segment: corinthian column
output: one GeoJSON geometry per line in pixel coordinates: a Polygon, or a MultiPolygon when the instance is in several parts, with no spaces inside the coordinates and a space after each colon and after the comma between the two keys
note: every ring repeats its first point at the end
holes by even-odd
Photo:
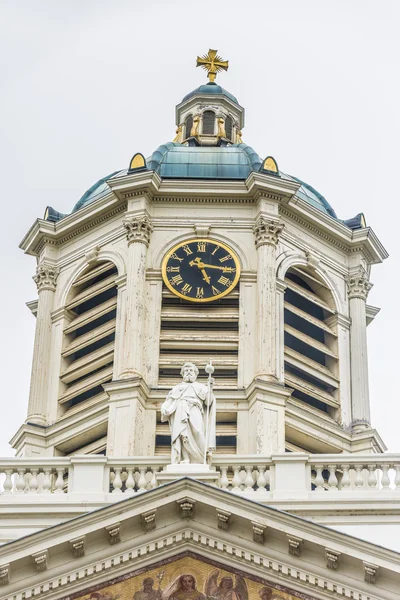
{"type": "Polygon", "coordinates": [[[141,375],[143,370],[143,349],[145,342],[143,338],[145,305],[145,290],[146,256],[152,230],[152,224],[146,215],[140,216],[127,216],[123,223],[126,231],[128,246],[128,258],[125,296],[125,302],[121,303],[123,307],[121,340],[123,351],[121,357],[119,379],[129,378],[135,375],[141,375]]]}
{"type": "Polygon", "coordinates": [[[39,299],[38,300],[38,305],[33,357],[27,421],[44,426],[47,422],[48,406],[48,388],[50,376],[51,342],[51,334],[52,330],[51,313],[53,309],[54,299],[54,294],[59,271],[53,266],[43,262],[37,266],[36,274],[33,278],[37,286],[39,299]]]}
{"type": "Polygon", "coordinates": [[[260,216],[253,228],[258,259],[257,280],[257,314],[258,336],[258,351],[257,378],[272,382],[277,380],[276,353],[277,340],[276,303],[276,250],[279,235],[284,226],[276,219],[260,216]]]}
{"type": "Polygon", "coordinates": [[[368,280],[365,272],[361,269],[357,273],[348,277],[347,282],[348,287],[349,309],[351,321],[350,338],[351,364],[351,394],[352,416],[352,424],[355,431],[361,430],[369,426],[370,422],[370,413],[369,392],[368,369],[366,322],[366,300],[372,285],[368,280]]]}

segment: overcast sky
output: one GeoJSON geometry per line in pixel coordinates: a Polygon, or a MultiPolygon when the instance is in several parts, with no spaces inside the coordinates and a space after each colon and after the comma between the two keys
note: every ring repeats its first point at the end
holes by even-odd
{"type": "Polygon", "coordinates": [[[282,171],[299,177],[323,193],[341,218],[349,218],[362,211],[390,254],[389,260],[373,269],[369,303],[383,309],[369,329],[369,354],[373,422],[391,451],[400,451],[399,429],[400,401],[395,373],[399,370],[399,278],[399,146],[400,132],[399,43],[400,1],[339,0],[223,1],[202,3],[187,1],[0,0],[0,148],[2,225],[1,229],[2,333],[1,341],[2,425],[0,455],[12,455],[8,441],[26,417],[35,320],[24,303],[37,297],[32,278],[36,262],[18,249],[19,242],[37,217],[42,217],[47,204],[66,214],[92,183],[115,170],[125,168],[135,151],[149,155],[159,144],[173,139],[175,131],[174,108],[185,94],[206,81],[204,70],[194,68],[196,56],[214,48],[230,63],[229,71],[218,76],[218,82],[235,95],[247,112],[243,137],[261,156],[274,155],[282,171]]]}

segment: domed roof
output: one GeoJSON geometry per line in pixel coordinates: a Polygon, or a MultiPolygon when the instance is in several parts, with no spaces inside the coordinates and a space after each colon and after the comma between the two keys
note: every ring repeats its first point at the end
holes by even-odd
{"type": "MultiPolygon", "coordinates": [[[[262,164],[261,158],[251,147],[244,143],[215,147],[183,145],[175,142],[167,142],[156,149],[146,161],[147,169],[156,171],[161,178],[182,179],[210,179],[245,180],[251,172],[260,172],[262,164]]],[[[335,211],[324,197],[310,185],[295,177],[279,172],[281,178],[298,182],[302,185],[297,192],[298,196],[313,206],[333,217],[337,218],[335,211]]],[[[111,192],[106,180],[116,177],[122,177],[128,174],[128,169],[116,171],[107,176],[102,178],[89,188],[75,205],[72,213],[111,192]]],[[[357,222],[357,227],[362,226],[357,222]]]]}
{"type": "Polygon", "coordinates": [[[157,172],[161,178],[225,179],[246,179],[251,171],[259,171],[262,161],[256,152],[249,146],[245,144],[234,144],[227,146],[188,146],[172,142],[168,142],[158,148],[147,161],[148,168],[157,172]]]}
{"type": "Polygon", "coordinates": [[[183,103],[188,100],[192,97],[198,94],[211,95],[224,95],[233,102],[239,105],[237,98],[223,88],[217,84],[213,82],[209,82],[200,86],[185,96],[182,100],[183,103]]]}

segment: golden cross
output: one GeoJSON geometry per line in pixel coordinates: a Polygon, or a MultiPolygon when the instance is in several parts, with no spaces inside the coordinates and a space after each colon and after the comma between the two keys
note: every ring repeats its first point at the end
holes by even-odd
{"type": "Polygon", "coordinates": [[[218,50],[209,49],[208,54],[197,58],[196,67],[200,66],[205,69],[208,73],[207,75],[210,81],[210,82],[214,82],[218,72],[224,70],[228,70],[228,61],[223,61],[221,57],[217,55],[218,50]]]}

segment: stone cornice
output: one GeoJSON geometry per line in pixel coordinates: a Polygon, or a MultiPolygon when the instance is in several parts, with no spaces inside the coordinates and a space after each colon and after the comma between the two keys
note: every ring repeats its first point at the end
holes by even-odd
{"type": "Polygon", "coordinates": [[[0,547],[0,565],[10,565],[11,579],[10,598],[25,591],[26,582],[21,579],[12,580],[13,566],[18,574],[19,561],[48,550],[50,559],[45,573],[37,573],[34,586],[30,585],[29,590],[38,589],[42,597],[54,598],[53,588],[60,598],[60,583],[53,587],[53,576],[59,581],[62,572],[66,594],[84,589],[92,582],[102,583],[112,576],[128,573],[134,558],[135,569],[176,553],[178,549],[195,551],[246,570],[251,574],[275,579],[274,572],[279,571],[280,581],[299,590],[318,593],[320,589],[333,589],[332,585],[344,586],[346,597],[360,597],[368,592],[370,598],[394,598],[379,588],[371,588],[372,582],[364,582],[364,563],[391,572],[393,577],[400,573],[399,554],[389,550],[297,517],[242,498],[228,492],[188,479],[182,479],[155,489],[36,533],[0,547]],[[183,515],[164,532],[157,527],[148,531],[143,531],[141,516],[162,507],[164,516],[168,504],[175,515],[176,503],[188,500],[197,507],[188,521],[183,515]],[[254,541],[254,523],[268,525],[268,535],[277,536],[279,547],[270,547],[254,541]],[[287,552],[288,538],[307,544],[307,551],[312,556],[304,563],[300,564],[297,557],[287,552]],[[325,552],[328,547],[330,553],[340,553],[341,563],[336,571],[334,581],[325,566],[325,552]],[[103,541],[100,560],[102,567],[97,569],[97,560],[92,549],[85,552],[85,546],[90,546],[90,535],[97,532],[103,541]],[[232,529],[218,528],[214,511],[207,517],[210,505],[218,512],[232,515],[232,529]],[[109,540],[109,528],[123,527],[126,522],[124,541],[119,541],[117,554],[109,540]],[[65,571],[60,571],[61,564],[59,558],[56,571],[52,571],[51,558],[65,548],[65,571]],[[340,570],[349,557],[357,575],[340,570]],[[93,574],[87,581],[74,575],[76,569],[93,574]],[[75,567],[71,561],[72,553],[81,560],[75,567]],[[312,561],[313,557],[322,557],[322,563],[312,561]],[[67,551],[71,543],[76,546],[67,551]],[[196,514],[204,515],[198,520],[196,514]]]}
{"type": "Polygon", "coordinates": [[[330,244],[347,254],[352,253],[361,253],[369,263],[374,264],[380,263],[388,257],[388,253],[378,239],[376,235],[370,227],[365,228],[358,230],[352,230],[339,221],[315,208],[305,201],[296,197],[296,199],[280,205],[279,211],[281,215],[302,226],[320,238],[324,239],[330,244]]]}

